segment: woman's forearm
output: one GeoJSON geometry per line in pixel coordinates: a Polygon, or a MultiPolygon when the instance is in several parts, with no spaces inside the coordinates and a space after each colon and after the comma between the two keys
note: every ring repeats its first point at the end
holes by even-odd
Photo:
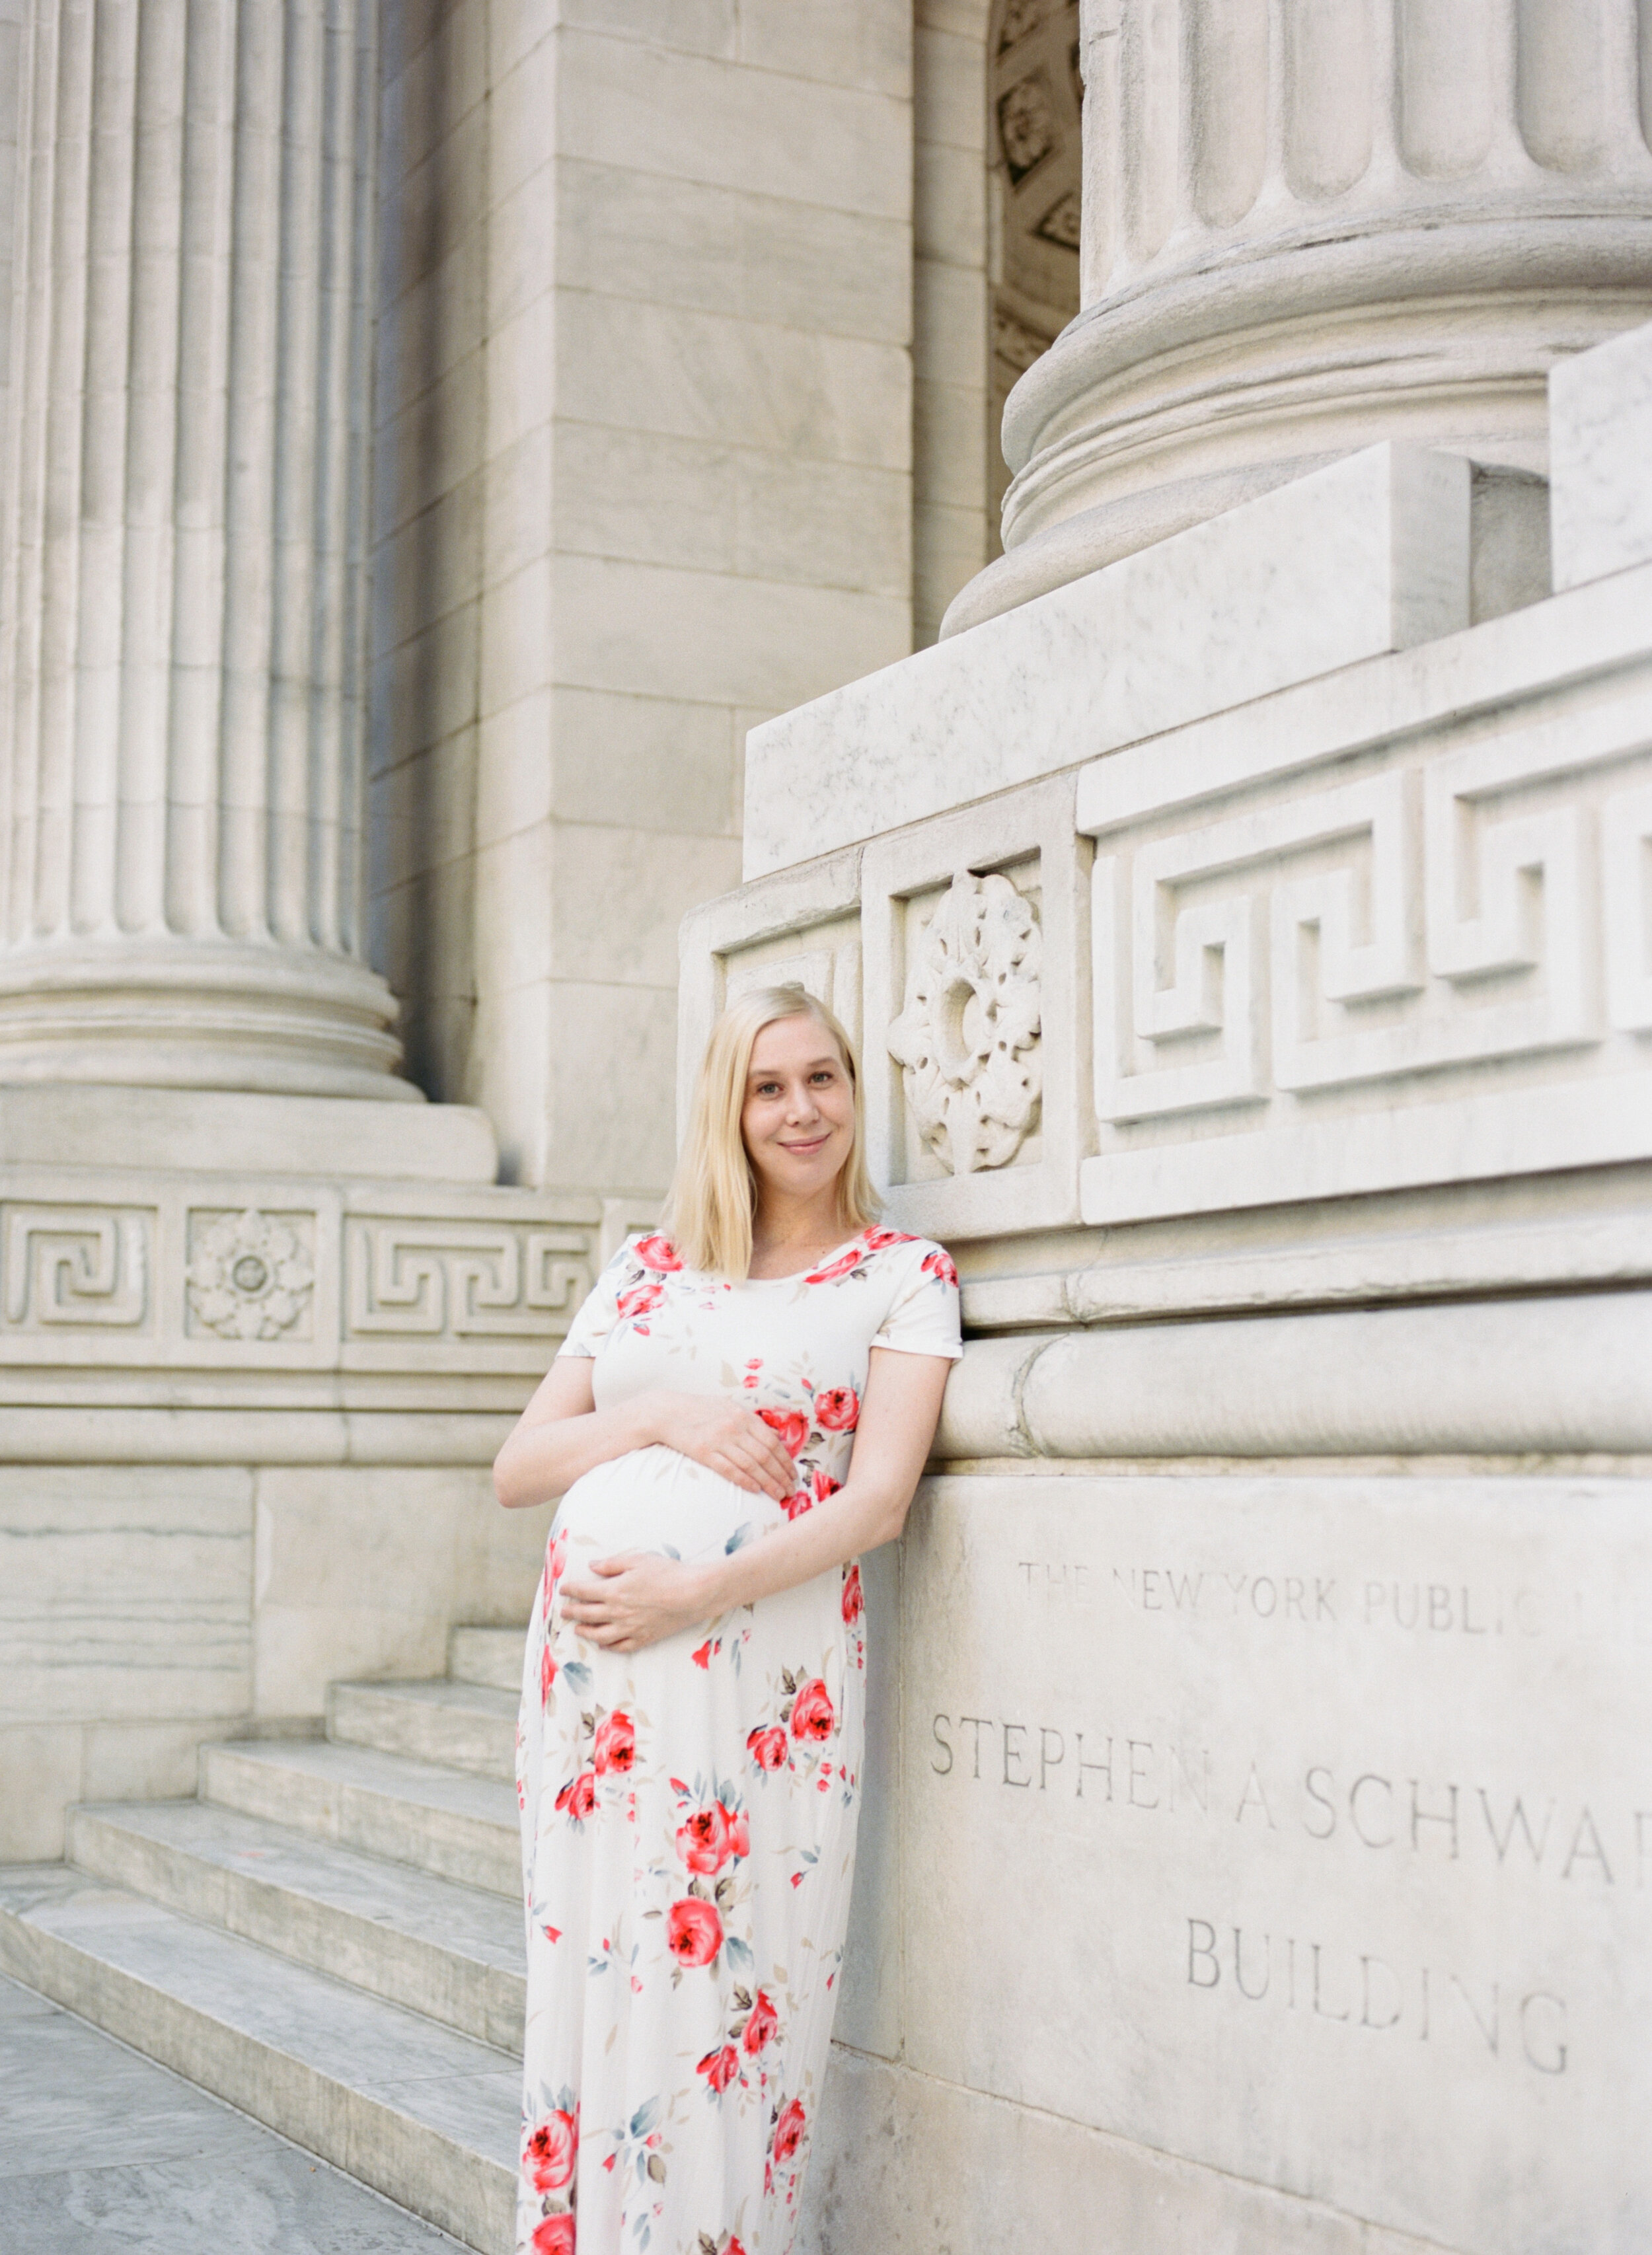
{"type": "Polygon", "coordinates": [[[786,1526],[741,1547],[727,1556],[698,1569],[704,1577],[703,1613],[709,1619],[796,1586],[899,1536],[910,1498],[872,1481],[858,1490],[853,1478],[841,1490],[786,1526]]]}
{"type": "Polygon", "coordinates": [[[643,1394],[613,1408],[520,1423],[503,1444],[493,1465],[495,1487],[499,1502],[507,1508],[536,1507],[559,1498],[586,1472],[632,1451],[653,1445],[659,1440],[657,1396],[643,1394]]]}

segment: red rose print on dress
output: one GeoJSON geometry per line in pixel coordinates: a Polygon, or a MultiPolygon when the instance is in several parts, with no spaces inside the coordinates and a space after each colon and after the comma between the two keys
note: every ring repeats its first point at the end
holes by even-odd
{"type": "Polygon", "coordinates": [[[785,1767],[788,1760],[787,1737],[784,1728],[777,1724],[766,1726],[759,1725],[749,1733],[747,1741],[748,1748],[759,1769],[772,1772],[785,1767]]]}
{"type": "Polygon", "coordinates": [[[800,2101],[794,2098],[781,2112],[775,2131],[772,2146],[773,2157],[776,2162],[784,2164],[795,2155],[803,2139],[806,2125],[805,2111],[800,2101]]]}
{"type": "Polygon", "coordinates": [[[833,1432],[853,1431],[857,1425],[860,1408],[859,1397],[852,1387],[837,1387],[820,1390],[814,1397],[815,1420],[824,1431],[833,1432]]]}
{"type": "Polygon", "coordinates": [[[681,1966],[695,1968],[709,1964],[721,1948],[723,1931],[720,1914],[712,1904],[692,1895],[672,1903],[668,1916],[667,1947],[681,1966]]]}
{"type": "Polygon", "coordinates": [[[799,1489],[786,1500],[782,1507],[789,1521],[796,1520],[813,1509],[814,1497],[808,1490],[799,1489]]]}
{"type": "Polygon", "coordinates": [[[852,1624],[861,1617],[864,1610],[863,1591],[859,1566],[857,1563],[851,1565],[845,1581],[841,1602],[842,1618],[847,1624],[852,1624]]]}
{"type": "Polygon", "coordinates": [[[727,1811],[721,1804],[713,1804],[693,1814],[677,1833],[677,1848],[689,1871],[714,1877],[728,1859],[732,1851],[727,1811]]]}
{"type": "Polygon", "coordinates": [[[532,2237],[531,2245],[535,2255],[576,2255],[576,2219],[569,2213],[547,2217],[537,2227],[532,2237]]]}
{"type": "Polygon", "coordinates": [[[706,2076],[711,2090],[720,2094],[732,2083],[738,2070],[738,2055],[733,2046],[727,2044],[706,2055],[699,2062],[697,2072],[706,2076]]]}
{"type": "Polygon", "coordinates": [[[798,1457],[807,1442],[809,1429],[809,1420],[802,1411],[761,1408],[756,1414],[777,1433],[791,1457],[798,1457]]]}
{"type": "Polygon", "coordinates": [[[936,1276],[950,1286],[956,1288],[959,1283],[959,1275],[954,1262],[946,1252],[938,1247],[925,1257],[921,1264],[922,1271],[936,1276]]]}
{"type": "Polygon", "coordinates": [[[540,1683],[542,1707],[548,1704],[559,1668],[547,1640],[541,1651],[540,1671],[540,1683]]]}
{"type": "Polygon", "coordinates": [[[913,1233],[901,1232],[878,1226],[868,1231],[862,1240],[869,1252],[877,1252],[896,1245],[919,1241],[913,1233]]]}
{"type": "Polygon", "coordinates": [[[579,1822],[592,1814],[596,1805],[595,1775],[593,1770],[581,1773],[566,1785],[558,1795],[554,1806],[558,1812],[566,1811],[574,1822],[579,1822]]]}
{"type": "Polygon", "coordinates": [[[664,1286],[656,1282],[636,1284],[619,1296],[616,1303],[617,1313],[622,1317],[631,1318],[650,1313],[662,1303],[664,1297],[664,1286]]]}
{"type": "Polygon", "coordinates": [[[566,2111],[556,2111],[530,2133],[524,2145],[524,2167],[540,2193],[558,2190],[566,2185],[573,2175],[577,2152],[577,2130],[573,2118],[566,2111]]]}
{"type": "Polygon", "coordinates": [[[680,1270],[683,1266],[682,1259],[669,1238],[661,1233],[653,1233],[639,1240],[634,1249],[636,1257],[646,1269],[671,1273],[680,1270]]]}
{"type": "Polygon", "coordinates": [[[864,1256],[861,1249],[857,1246],[819,1269],[807,1274],[804,1279],[805,1284],[816,1284],[834,1281],[850,1273],[861,1264],[864,1256]]]}
{"type": "Polygon", "coordinates": [[[834,1709],[826,1685],[820,1679],[809,1679],[798,1687],[790,1719],[792,1736],[798,1740],[824,1741],[831,1736],[835,1722],[834,1709]]]}
{"type": "Polygon", "coordinates": [[[602,1719],[594,1734],[594,1767],[596,1773],[630,1771],[635,1759],[635,1729],[630,1718],[623,1711],[616,1711],[602,1719]]]}
{"type": "Polygon", "coordinates": [[[779,2030],[778,2016],[766,1992],[759,1988],[755,2005],[747,2023],[742,2039],[743,2048],[749,2056],[756,2057],[779,2030]]]}

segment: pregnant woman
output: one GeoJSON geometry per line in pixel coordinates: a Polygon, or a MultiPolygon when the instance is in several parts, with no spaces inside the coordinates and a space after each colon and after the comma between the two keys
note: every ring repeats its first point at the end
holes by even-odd
{"type": "Polygon", "coordinates": [[[960,1354],[956,1270],[938,1245],[878,1226],[863,1159],[855,1061],[837,1020],[795,986],[744,996],[714,1029],[662,1230],[629,1243],[606,1269],[495,1467],[500,1500],[514,1507],[560,1498],[528,1640],[517,1753],[529,1942],[518,2255],[787,2255],[826,2066],[852,1881],[864,1743],[865,1628],[858,1554],[897,1536],[931,1444],[949,1363],[960,1354]]]}

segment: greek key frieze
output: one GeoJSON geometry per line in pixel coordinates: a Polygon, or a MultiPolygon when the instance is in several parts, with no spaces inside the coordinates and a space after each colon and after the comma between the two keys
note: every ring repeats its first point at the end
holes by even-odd
{"type": "Polygon", "coordinates": [[[439,1338],[541,1338],[555,1334],[592,1283],[593,1261],[589,1232],[576,1229],[356,1218],[347,1225],[346,1336],[439,1338]]]}
{"type": "Polygon", "coordinates": [[[8,1329],[27,1332],[144,1328],[150,1321],[155,1220],[151,1209],[18,1203],[0,1207],[4,1322],[8,1329]]]}
{"type": "Polygon", "coordinates": [[[1652,786],[1644,771],[1599,776],[1604,758],[1556,776],[1532,747],[1504,741],[1158,838],[1111,841],[1096,863],[1098,1115],[1121,1124],[1228,1107],[1250,1125],[1281,1097],[1427,1075],[1448,1087],[1453,1072],[1504,1061],[1587,1052],[1616,1030],[1652,1029],[1652,786]]]}

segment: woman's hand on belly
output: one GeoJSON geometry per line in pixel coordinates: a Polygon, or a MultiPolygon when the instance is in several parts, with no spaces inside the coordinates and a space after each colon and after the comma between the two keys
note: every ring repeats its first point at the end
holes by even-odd
{"type": "Polygon", "coordinates": [[[561,1584],[559,1601],[563,1614],[584,1640],[607,1648],[629,1652],[641,1649],[708,1619],[707,1578],[703,1570],[651,1553],[626,1553],[593,1563],[587,1570],[566,1572],[561,1584]]]}
{"type": "Polygon", "coordinates": [[[777,1434],[752,1409],[721,1395],[685,1393],[655,1395],[654,1421],[662,1442],[749,1493],[764,1493],[782,1504],[794,1493],[798,1484],[794,1462],[777,1434]]]}

